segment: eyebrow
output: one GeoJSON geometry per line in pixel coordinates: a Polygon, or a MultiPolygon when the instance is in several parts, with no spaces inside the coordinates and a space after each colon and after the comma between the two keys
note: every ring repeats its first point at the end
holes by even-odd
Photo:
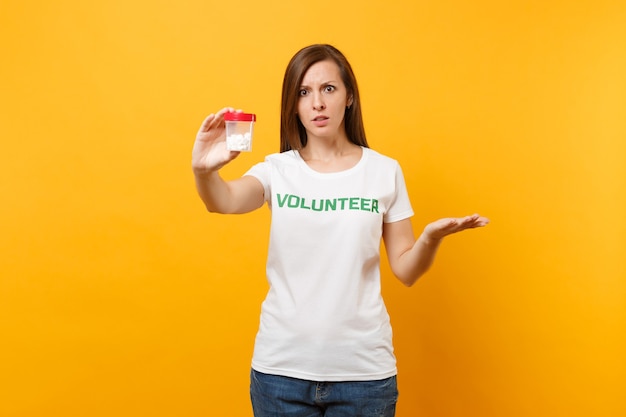
{"type": "MultiPolygon", "coordinates": [[[[329,80],[331,81],[326,81],[322,83],[321,82],[321,86],[325,86],[331,84],[337,84],[338,82],[334,80],[329,80]]],[[[302,88],[311,88],[307,85],[303,84],[299,87],[302,88]]]]}

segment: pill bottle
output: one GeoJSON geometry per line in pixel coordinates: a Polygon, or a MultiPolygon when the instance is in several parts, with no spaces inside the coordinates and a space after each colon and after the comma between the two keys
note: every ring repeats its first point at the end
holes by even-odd
{"type": "Polygon", "coordinates": [[[242,112],[228,112],[224,114],[224,118],[226,127],[226,146],[228,150],[237,151],[252,151],[252,146],[253,130],[256,119],[256,115],[242,112]]]}

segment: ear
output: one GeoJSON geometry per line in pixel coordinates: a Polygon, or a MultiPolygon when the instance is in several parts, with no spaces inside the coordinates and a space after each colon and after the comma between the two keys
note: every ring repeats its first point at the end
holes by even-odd
{"type": "Polygon", "coordinates": [[[349,98],[348,96],[346,107],[349,108],[352,106],[353,102],[353,98],[351,95],[349,98]]]}

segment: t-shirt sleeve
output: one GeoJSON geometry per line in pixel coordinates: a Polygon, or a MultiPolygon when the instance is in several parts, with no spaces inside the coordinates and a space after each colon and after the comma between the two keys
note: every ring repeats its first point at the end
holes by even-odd
{"type": "Polygon", "coordinates": [[[389,223],[399,221],[410,217],[414,215],[414,212],[411,205],[402,170],[399,164],[396,163],[395,178],[395,192],[390,203],[389,209],[387,211],[384,215],[383,220],[384,223],[389,223]]]}
{"type": "Polygon", "coordinates": [[[271,168],[270,164],[267,159],[263,162],[261,162],[254,165],[246,172],[245,171],[244,176],[250,176],[254,177],[260,181],[264,189],[264,199],[267,203],[271,201],[271,168]]]}

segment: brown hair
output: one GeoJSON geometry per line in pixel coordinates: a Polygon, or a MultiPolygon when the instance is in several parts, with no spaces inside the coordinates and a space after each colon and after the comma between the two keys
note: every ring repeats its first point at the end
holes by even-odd
{"type": "Polygon", "coordinates": [[[299,97],[299,90],[306,71],[314,64],[321,61],[331,60],[338,65],[342,80],[347,90],[347,96],[352,98],[352,104],[345,109],[344,123],[348,140],[356,145],[368,147],[365,134],[361,110],[359,93],[356,79],[351,66],[344,55],[333,46],[325,44],[315,44],[303,48],[294,55],[288,64],[283,81],[281,109],[280,152],[284,152],[293,149],[300,149],[307,145],[307,136],[306,131],[297,114],[297,108],[299,97]]]}

